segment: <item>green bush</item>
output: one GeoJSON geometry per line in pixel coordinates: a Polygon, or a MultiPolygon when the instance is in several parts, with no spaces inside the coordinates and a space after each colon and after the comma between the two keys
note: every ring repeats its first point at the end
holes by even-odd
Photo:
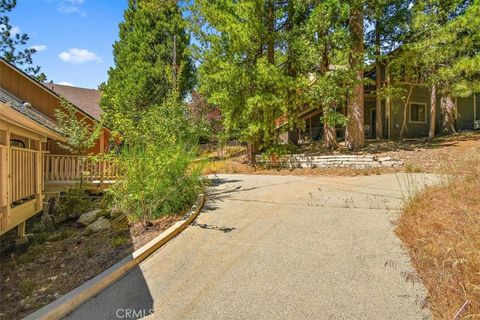
{"type": "Polygon", "coordinates": [[[151,221],[163,215],[179,213],[194,202],[198,193],[202,188],[201,169],[200,165],[193,164],[195,150],[189,150],[181,143],[167,145],[152,144],[137,146],[124,147],[120,156],[120,169],[122,173],[123,179],[109,189],[107,197],[112,200],[112,206],[121,213],[128,215],[130,219],[139,220],[145,225],[149,225],[151,221]]]}
{"type": "Polygon", "coordinates": [[[69,219],[74,218],[78,218],[82,214],[91,210],[94,209],[94,203],[88,197],[84,189],[79,188],[75,188],[69,190],[64,194],[60,197],[60,200],[57,208],[55,209],[54,216],[64,216],[69,219]]]}

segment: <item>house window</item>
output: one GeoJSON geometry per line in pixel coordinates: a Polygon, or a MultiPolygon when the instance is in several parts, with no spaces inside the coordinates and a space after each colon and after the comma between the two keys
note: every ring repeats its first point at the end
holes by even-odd
{"type": "Polygon", "coordinates": [[[417,122],[426,123],[427,118],[426,117],[426,111],[427,107],[426,103],[410,103],[410,122],[417,122]]]}

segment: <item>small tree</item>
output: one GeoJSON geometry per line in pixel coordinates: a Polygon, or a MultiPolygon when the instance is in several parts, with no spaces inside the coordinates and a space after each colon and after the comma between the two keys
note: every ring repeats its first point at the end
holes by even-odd
{"type": "MultiPolygon", "coordinates": [[[[102,128],[101,124],[97,123],[92,125],[88,123],[85,117],[79,115],[75,107],[63,97],[61,97],[61,105],[64,110],[58,109],[55,110],[55,118],[58,126],[67,140],[66,143],[59,142],[58,145],[72,154],[77,155],[84,155],[89,149],[95,145],[96,140],[99,136],[102,128]]],[[[80,157],[80,167],[81,169],[80,188],[83,183],[83,167],[84,161],[83,157],[80,157]]]]}
{"type": "Polygon", "coordinates": [[[193,131],[198,135],[200,142],[219,142],[220,136],[224,131],[224,127],[222,123],[222,117],[220,109],[216,106],[209,103],[205,97],[196,91],[191,92],[191,100],[187,105],[187,118],[190,126],[194,129],[193,131]]]}

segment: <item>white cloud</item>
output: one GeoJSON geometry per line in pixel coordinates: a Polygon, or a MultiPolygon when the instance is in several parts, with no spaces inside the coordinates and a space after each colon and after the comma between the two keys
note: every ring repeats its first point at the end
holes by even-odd
{"type": "Polygon", "coordinates": [[[21,33],[21,31],[20,27],[16,26],[13,26],[10,31],[11,36],[12,35],[19,34],[21,33]]]}
{"type": "Polygon", "coordinates": [[[45,51],[47,48],[47,46],[45,45],[35,45],[31,47],[31,49],[35,49],[37,53],[38,52],[45,51]]]}
{"type": "Polygon", "coordinates": [[[94,61],[99,63],[103,62],[103,60],[93,52],[87,50],[87,49],[72,48],[67,51],[61,52],[58,56],[59,58],[65,62],[70,62],[76,64],[85,62],[94,61]]]}
{"type": "Polygon", "coordinates": [[[73,86],[75,85],[69,82],[63,81],[60,82],[57,82],[56,84],[69,86],[73,86]]]}
{"type": "Polygon", "coordinates": [[[86,0],[63,0],[59,2],[58,7],[57,7],[59,12],[64,13],[77,13],[81,12],[83,14],[85,13],[81,6],[84,2],[86,0]]]}

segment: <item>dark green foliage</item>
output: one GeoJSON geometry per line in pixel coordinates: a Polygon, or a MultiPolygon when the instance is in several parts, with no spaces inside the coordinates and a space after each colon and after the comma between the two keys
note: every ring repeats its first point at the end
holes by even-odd
{"type": "Polygon", "coordinates": [[[248,142],[252,151],[271,146],[276,142],[275,120],[282,115],[296,109],[297,103],[295,96],[301,78],[297,78],[295,72],[295,60],[297,49],[292,42],[298,30],[294,29],[293,17],[296,8],[288,8],[288,2],[248,0],[239,2],[223,1],[196,1],[193,8],[197,23],[195,31],[201,43],[199,58],[202,63],[199,69],[199,91],[206,96],[209,102],[220,107],[227,132],[238,131],[242,140],[248,142]]]}
{"type": "Polygon", "coordinates": [[[189,37],[185,31],[185,24],[179,4],[174,0],[162,1],[144,0],[146,1],[130,1],[129,6],[125,13],[125,21],[120,24],[120,40],[114,44],[115,67],[110,70],[108,83],[100,85],[103,92],[101,104],[105,112],[105,119],[123,143],[118,156],[122,179],[109,189],[107,197],[120,216],[127,216],[134,220],[139,220],[146,226],[161,215],[179,213],[193,203],[202,187],[200,176],[200,167],[192,162],[196,153],[197,132],[190,125],[186,116],[188,109],[182,100],[193,86],[195,81],[193,65],[187,51],[189,37]]]}
{"type": "Polygon", "coordinates": [[[175,90],[178,94],[178,98],[182,99],[193,86],[195,80],[193,64],[188,54],[189,37],[185,30],[185,22],[177,2],[172,0],[162,1],[146,0],[142,1],[129,1],[129,5],[124,14],[125,19],[119,26],[119,40],[114,45],[114,58],[115,66],[109,70],[109,78],[106,84],[102,85],[103,95],[100,103],[105,113],[105,119],[108,127],[127,135],[129,130],[137,131],[136,125],[139,120],[147,115],[150,109],[160,105],[165,101],[167,96],[175,90]]]}

